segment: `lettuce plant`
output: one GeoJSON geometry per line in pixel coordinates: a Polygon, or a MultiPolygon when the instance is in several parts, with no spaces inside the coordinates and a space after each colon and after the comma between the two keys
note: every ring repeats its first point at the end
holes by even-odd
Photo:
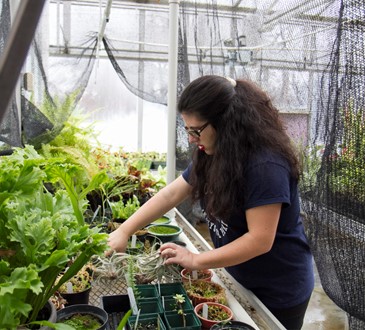
{"type": "Polygon", "coordinates": [[[83,222],[83,212],[87,204],[84,198],[88,190],[102,181],[102,174],[86,187],[78,187],[74,171],[63,171],[59,163],[44,159],[30,146],[23,149],[17,149],[14,154],[0,159],[0,329],[15,329],[19,326],[35,321],[39,312],[60,286],[74,276],[93,255],[100,255],[105,251],[107,235],[100,233],[98,227],[91,228],[83,222]],[[45,189],[45,183],[50,181],[55,184],[59,177],[59,186],[55,191],[51,192],[45,189]],[[65,271],[61,279],[56,284],[56,280],[59,274],[65,271]]]}

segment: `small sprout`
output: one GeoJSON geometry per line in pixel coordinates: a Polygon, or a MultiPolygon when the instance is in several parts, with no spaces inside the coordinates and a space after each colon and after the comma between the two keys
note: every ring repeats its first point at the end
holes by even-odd
{"type": "Polygon", "coordinates": [[[186,317],[185,319],[186,314],[184,313],[183,306],[184,301],[185,303],[185,299],[184,295],[180,294],[175,294],[173,297],[175,301],[177,310],[177,313],[182,316],[183,326],[185,329],[186,325],[186,317]]]}

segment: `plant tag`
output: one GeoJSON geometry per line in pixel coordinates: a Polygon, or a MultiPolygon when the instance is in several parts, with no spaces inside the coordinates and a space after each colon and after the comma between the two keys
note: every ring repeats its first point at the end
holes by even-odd
{"type": "Polygon", "coordinates": [[[130,287],[127,288],[128,297],[129,295],[130,305],[134,315],[137,315],[138,311],[138,309],[134,294],[133,289],[130,287]]]}
{"type": "Polygon", "coordinates": [[[163,309],[165,309],[165,303],[164,296],[161,297],[163,309]]]}
{"type": "Polygon", "coordinates": [[[132,235],[131,240],[131,248],[135,248],[136,246],[137,236],[136,235],[132,235]]]}
{"type": "Polygon", "coordinates": [[[73,289],[72,284],[71,282],[67,282],[66,285],[66,289],[67,293],[73,293],[73,289]]]}
{"type": "Polygon", "coordinates": [[[91,222],[92,223],[95,219],[97,215],[98,214],[101,207],[99,204],[96,210],[93,215],[91,222]]]}
{"type": "Polygon", "coordinates": [[[198,278],[198,274],[197,270],[193,270],[192,273],[192,278],[195,280],[199,279],[198,278]]]}
{"type": "Polygon", "coordinates": [[[208,306],[207,304],[203,304],[202,312],[202,316],[203,318],[208,319],[208,306]]]}

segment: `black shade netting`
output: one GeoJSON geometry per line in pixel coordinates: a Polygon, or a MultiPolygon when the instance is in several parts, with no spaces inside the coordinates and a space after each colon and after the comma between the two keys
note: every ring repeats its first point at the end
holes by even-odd
{"type": "MultiPolygon", "coordinates": [[[[38,148],[43,144],[52,141],[62,130],[65,122],[75,109],[88,83],[95,59],[97,40],[97,29],[86,34],[76,42],[81,50],[76,54],[71,54],[67,46],[69,41],[65,39],[65,45],[59,49],[55,56],[50,56],[48,45],[48,34],[44,30],[49,28],[48,16],[43,14],[38,24],[34,39],[30,48],[19,79],[20,88],[16,88],[14,98],[0,126],[0,141],[4,143],[3,149],[22,146],[26,144],[31,144],[38,148]]],[[[16,4],[3,0],[1,11],[0,47],[4,47],[5,42],[10,30],[11,9],[16,13],[16,4]]]]}
{"type": "Polygon", "coordinates": [[[306,214],[308,233],[324,290],[335,303],[348,313],[350,329],[365,329],[365,321],[365,182],[365,59],[364,55],[365,35],[365,1],[340,1],[338,24],[327,69],[322,74],[317,97],[317,110],[313,117],[313,137],[310,142],[303,162],[306,176],[302,192],[304,210],[306,214]]]}

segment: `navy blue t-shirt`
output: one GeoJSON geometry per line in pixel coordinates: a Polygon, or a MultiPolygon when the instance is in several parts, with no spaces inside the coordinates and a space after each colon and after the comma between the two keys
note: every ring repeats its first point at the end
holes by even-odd
{"type": "MultiPolygon", "coordinates": [[[[301,304],[310,297],[314,285],[313,266],[313,260],[304,231],[300,211],[297,183],[290,175],[290,169],[288,163],[279,156],[270,153],[266,153],[256,158],[248,168],[245,174],[246,181],[245,188],[245,197],[241,210],[239,210],[231,217],[228,225],[223,221],[212,222],[207,219],[211,237],[215,247],[220,247],[231,242],[244,234],[248,231],[245,210],[255,207],[275,203],[282,203],[282,207],[276,235],[272,249],[268,252],[238,265],[225,268],[233,277],[246,288],[251,290],[268,308],[289,308],[301,304]]],[[[188,183],[192,164],[181,174],[188,183]]]]}

